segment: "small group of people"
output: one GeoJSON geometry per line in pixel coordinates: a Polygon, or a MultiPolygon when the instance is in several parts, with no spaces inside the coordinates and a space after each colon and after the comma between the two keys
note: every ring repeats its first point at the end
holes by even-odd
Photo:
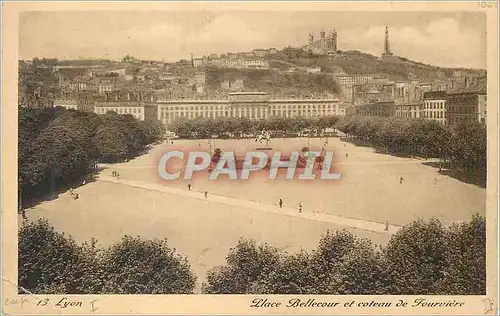
{"type": "MultiPolygon", "coordinates": [[[[278,204],[279,208],[283,208],[283,200],[281,197],[278,202],[278,204]]],[[[298,203],[298,207],[299,213],[302,213],[303,207],[301,203],[298,203]]]]}
{"type": "MultiPolygon", "coordinates": [[[[204,198],[207,199],[208,199],[208,191],[204,191],[204,198]]],[[[190,182],[187,186],[188,190],[191,191],[191,185],[190,182]]]]}
{"type": "Polygon", "coordinates": [[[71,195],[75,200],[79,198],[79,194],[72,189],[74,188],[70,188],[69,191],[71,195]]]}
{"type": "MultiPolygon", "coordinates": [[[[208,199],[208,191],[204,191],[206,192],[203,192],[204,197],[205,195],[205,200],[208,199]]],[[[188,191],[191,191],[191,183],[188,183],[188,191]]]]}
{"type": "Polygon", "coordinates": [[[119,175],[120,176],[118,172],[114,171],[112,171],[112,176],[117,178],[118,179],[119,179],[119,175]]]}

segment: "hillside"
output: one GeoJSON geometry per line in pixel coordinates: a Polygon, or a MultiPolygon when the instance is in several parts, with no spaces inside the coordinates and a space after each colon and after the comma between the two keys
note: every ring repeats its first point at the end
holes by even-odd
{"type": "Polygon", "coordinates": [[[341,67],[347,74],[383,74],[389,76],[390,79],[398,80],[410,78],[423,80],[446,76],[450,78],[455,70],[465,70],[469,72],[481,72],[481,70],[476,70],[460,68],[444,68],[413,61],[400,57],[395,57],[389,60],[383,60],[376,56],[358,51],[339,51],[336,56],[323,56],[313,55],[301,49],[289,47],[285,49],[267,57],[272,65],[277,65],[281,70],[287,67],[281,62],[285,62],[300,67],[321,67],[323,72],[331,73],[335,72],[335,68],[341,67]]]}
{"type": "Polygon", "coordinates": [[[266,70],[248,69],[218,68],[212,67],[206,69],[206,76],[207,88],[212,91],[222,91],[222,82],[226,81],[233,82],[236,80],[243,80],[244,91],[260,91],[267,92],[274,95],[295,95],[299,96],[324,94],[326,93],[339,94],[340,90],[337,84],[332,77],[325,74],[309,74],[302,72],[288,73],[270,69],[266,70]]]}

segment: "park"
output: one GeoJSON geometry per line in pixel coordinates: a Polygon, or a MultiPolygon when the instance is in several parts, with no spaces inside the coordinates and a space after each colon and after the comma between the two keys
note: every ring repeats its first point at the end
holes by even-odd
{"type": "MultiPolygon", "coordinates": [[[[256,149],[255,139],[176,140],[155,145],[145,154],[126,162],[103,165],[97,179],[75,189],[79,196],[75,201],[69,192],[61,193],[58,198],[35,205],[27,214],[30,219],[45,218],[58,230],[72,236],[80,243],[95,237],[101,245],[110,245],[118,241],[125,235],[162,239],[167,238],[170,246],[187,258],[197,276],[198,291],[209,269],[224,262],[229,249],[235,246],[241,237],[252,238],[290,252],[314,249],[324,232],[345,229],[372,240],[373,244],[384,246],[399,228],[419,218],[426,219],[437,218],[445,225],[468,220],[475,213],[485,216],[486,190],[439,173],[437,168],[420,158],[399,157],[378,152],[370,147],[356,145],[345,139],[329,137],[328,150],[334,152],[335,172],[342,173],[342,179],[333,181],[291,181],[279,176],[274,181],[255,173],[247,180],[228,181],[221,178],[212,182],[205,176],[195,176],[189,180],[162,181],[157,172],[158,163],[162,155],[173,149],[208,151],[218,148],[222,151],[246,152],[256,149]],[[120,178],[112,177],[113,171],[119,173],[120,178]],[[281,198],[283,207],[277,204],[281,198]],[[299,204],[304,207],[299,213],[299,204]]],[[[322,147],[326,140],[318,138],[273,138],[269,145],[276,151],[300,151],[304,146],[313,149],[322,147]]]]}

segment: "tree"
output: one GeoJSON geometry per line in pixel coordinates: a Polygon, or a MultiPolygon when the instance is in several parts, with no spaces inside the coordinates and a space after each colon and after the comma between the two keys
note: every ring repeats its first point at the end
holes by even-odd
{"type": "Polygon", "coordinates": [[[470,221],[453,225],[447,232],[447,255],[446,257],[447,265],[442,282],[440,292],[447,295],[486,295],[486,223],[485,218],[475,214],[470,221]]]}
{"type": "Polygon", "coordinates": [[[375,253],[373,246],[368,240],[364,240],[346,231],[339,231],[332,233],[328,231],[321,239],[317,249],[312,256],[312,263],[315,279],[315,293],[320,294],[380,294],[383,290],[385,285],[385,281],[381,279],[382,274],[379,255],[375,253]]]}
{"type": "Polygon", "coordinates": [[[213,294],[323,294],[346,295],[362,294],[367,295],[381,294],[404,295],[480,295],[485,293],[486,286],[485,239],[485,218],[475,214],[472,220],[449,228],[444,228],[438,220],[417,220],[405,226],[391,238],[387,247],[378,252],[369,240],[360,238],[347,231],[327,232],[321,239],[316,250],[310,253],[303,251],[293,254],[281,251],[266,244],[257,245],[254,240],[240,240],[237,246],[231,249],[224,265],[211,269],[203,286],[203,292],[213,294]]]}
{"type": "Polygon", "coordinates": [[[447,264],[446,256],[447,252],[447,240],[445,230],[438,220],[434,219],[427,222],[422,220],[418,220],[404,227],[393,236],[390,241],[384,252],[384,267],[389,283],[389,294],[396,295],[429,295],[439,293],[440,283],[444,275],[445,268],[447,264]]]}
{"type": "Polygon", "coordinates": [[[99,293],[101,285],[102,276],[96,266],[94,254],[86,248],[78,246],[73,239],[55,231],[46,220],[39,220],[35,222],[24,222],[19,231],[19,249],[18,253],[19,263],[19,286],[33,293],[48,294],[72,294],[99,293]]]}
{"type": "Polygon", "coordinates": [[[106,281],[103,289],[103,293],[115,294],[185,294],[192,293],[194,289],[196,278],[192,272],[186,259],[175,253],[175,251],[169,248],[166,240],[144,240],[138,237],[125,236],[122,241],[112,246],[104,251],[102,261],[104,272],[106,277],[106,281]]]}
{"type": "Polygon", "coordinates": [[[256,294],[260,293],[267,294],[314,294],[316,285],[314,281],[316,280],[311,264],[310,255],[304,251],[298,252],[300,253],[288,255],[287,253],[280,254],[280,260],[273,271],[263,280],[254,284],[250,292],[256,294]]]}
{"type": "Polygon", "coordinates": [[[143,133],[145,136],[145,142],[146,144],[150,144],[158,141],[162,139],[165,134],[165,127],[160,121],[156,120],[148,120],[144,121],[139,121],[138,124],[140,129],[142,129],[143,133]]]}
{"type": "Polygon", "coordinates": [[[95,141],[99,149],[100,155],[100,161],[106,163],[121,161],[127,158],[127,142],[125,134],[116,127],[112,126],[101,125],[98,130],[95,141]]]}
{"type": "Polygon", "coordinates": [[[186,260],[169,248],[165,240],[147,240],[126,236],[119,242],[106,249],[98,248],[94,239],[89,243],[85,243],[80,246],[70,237],[57,232],[45,219],[34,222],[24,222],[19,232],[19,285],[24,289],[33,293],[48,294],[188,294],[193,292],[196,279],[186,260]]]}
{"type": "Polygon", "coordinates": [[[486,178],[486,164],[487,138],[486,127],[478,123],[469,122],[458,125],[455,129],[451,141],[452,145],[452,161],[455,166],[467,172],[476,174],[484,179],[486,178]]]}
{"type": "Polygon", "coordinates": [[[39,108],[52,107],[54,99],[59,92],[58,83],[58,79],[52,70],[52,64],[48,63],[45,61],[34,60],[33,65],[21,64],[19,68],[19,78],[18,82],[19,96],[19,104],[23,107],[39,108]]]}
{"type": "MultiPolygon", "coordinates": [[[[55,190],[67,184],[73,183],[88,173],[98,156],[97,148],[93,142],[97,127],[97,118],[95,114],[88,115],[81,112],[64,110],[61,114],[51,120],[31,142],[21,143],[22,146],[28,146],[28,155],[23,155],[20,162],[19,173],[24,196],[29,197],[35,194],[55,193],[55,190]]],[[[23,147],[20,152],[26,152],[23,147]]]]}
{"type": "Polygon", "coordinates": [[[258,285],[263,282],[266,278],[276,267],[280,260],[279,253],[277,249],[266,244],[257,246],[255,240],[249,240],[241,239],[238,243],[236,247],[230,249],[230,251],[226,259],[227,265],[216,267],[210,270],[207,275],[207,281],[203,285],[202,289],[203,293],[212,294],[240,294],[251,293],[260,288],[258,285]]]}

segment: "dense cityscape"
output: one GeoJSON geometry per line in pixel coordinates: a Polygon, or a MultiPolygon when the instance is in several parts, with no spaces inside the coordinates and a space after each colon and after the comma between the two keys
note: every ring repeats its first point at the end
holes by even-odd
{"type": "Polygon", "coordinates": [[[167,126],[178,118],[215,117],[246,117],[250,119],[264,119],[272,116],[291,117],[310,117],[334,115],[392,116],[433,120],[453,127],[461,122],[486,122],[486,72],[482,70],[440,68],[412,62],[394,55],[390,48],[389,31],[386,27],[384,50],[375,63],[387,67],[380,73],[363,73],[361,69],[351,69],[349,61],[354,61],[361,56],[366,58],[361,52],[339,52],[337,45],[337,30],[328,35],[322,30],[317,40],[312,33],[307,44],[299,48],[288,47],[281,50],[273,48],[198,57],[194,57],[174,63],[140,60],[127,55],[119,62],[104,60],[61,60],[39,59],[20,62],[20,105],[27,107],[60,107],[103,114],[109,111],[115,111],[120,114],[131,114],[140,120],[157,119],[167,126]],[[349,69],[343,69],[342,64],[347,64],[349,69]]]}
{"type": "Polygon", "coordinates": [[[76,60],[40,58],[19,61],[18,190],[19,250],[18,293],[67,294],[191,294],[486,295],[486,272],[487,88],[485,69],[445,68],[409,60],[392,50],[390,28],[386,26],[379,56],[341,48],[342,29],[312,31],[300,47],[256,48],[250,51],[190,56],[176,62],[146,60],[127,55],[119,61],[81,58],[76,60]],[[245,152],[296,152],[305,157],[311,152],[319,152],[314,169],[327,152],[334,152],[334,166],[343,176],[334,181],[294,181],[254,177],[247,181],[208,181],[208,176],[225,153],[239,150],[245,152]],[[160,157],[167,152],[209,152],[209,168],[192,177],[168,182],[159,180],[160,157]]]}

